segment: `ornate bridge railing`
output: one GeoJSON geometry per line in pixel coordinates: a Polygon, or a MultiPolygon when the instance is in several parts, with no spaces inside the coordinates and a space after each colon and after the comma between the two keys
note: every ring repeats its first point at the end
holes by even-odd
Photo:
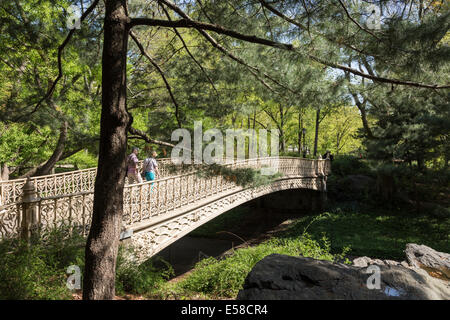
{"type": "MultiPolygon", "coordinates": [[[[199,203],[203,201],[207,201],[219,195],[241,189],[235,182],[220,175],[205,178],[198,176],[197,171],[169,177],[149,183],[130,185],[125,188],[124,199],[124,214],[123,219],[124,227],[129,227],[153,218],[172,212],[177,209],[193,204],[199,203]]],[[[311,177],[320,174],[324,175],[328,170],[327,161],[311,160],[305,160],[297,158],[271,158],[267,158],[251,159],[238,161],[226,165],[233,168],[238,168],[249,167],[255,169],[260,169],[264,167],[276,167],[284,177],[298,176],[311,177]]]]}
{"type": "MultiPolygon", "coordinates": [[[[198,207],[217,199],[244,189],[229,178],[220,175],[207,177],[200,176],[196,170],[185,173],[167,177],[150,182],[125,186],[124,197],[123,230],[142,230],[151,225],[169,218],[192,207],[198,207]]],[[[41,197],[31,181],[25,188],[24,201],[18,204],[12,203],[0,206],[0,238],[14,236],[27,230],[31,233],[34,229],[42,231],[64,226],[83,235],[87,235],[91,223],[94,194],[93,190],[41,197]]],[[[247,167],[258,169],[265,167],[276,167],[281,174],[283,180],[294,178],[314,178],[327,176],[329,169],[329,161],[323,160],[311,160],[283,157],[281,158],[267,158],[251,159],[233,162],[226,165],[234,168],[247,167]]],[[[310,184],[303,187],[317,189],[317,180],[311,180],[310,184]]]]}
{"type": "MultiPolygon", "coordinates": [[[[87,191],[91,191],[94,189],[94,185],[97,172],[97,167],[87,169],[79,170],[56,174],[34,177],[30,178],[36,190],[41,197],[62,195],[87,191]]],[[[4,181],[0,181],[0,205],[6,205],[15,203],[21,200],[22,190],[27,180],[27,178],[4,181]]],[[[158,161],[161,176],[165,177],[170,174],[167,169],[167,165],[171,162],[170,158],[158,159],[158,161]]],[[[142,165],[142,161],[140,161],[140,166],[142,165]]]]}

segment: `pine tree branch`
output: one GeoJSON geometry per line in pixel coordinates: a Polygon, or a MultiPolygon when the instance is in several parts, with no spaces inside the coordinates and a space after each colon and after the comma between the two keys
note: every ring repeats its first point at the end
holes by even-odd
{"type": "Polygon", "coordinates": [[[138,137],[128,137],[130,138],[134,138],[141,139],[147,142],[148,143],[152,143],[156,144],[173,148],[176,146],[170,143],[154,139],[150,138],[146,133],[140,130],[134,128],[130,126],[128,130],[128,132],[138,137]]]}
{"type": "MultiPolygon", "coordinates": [[[[177,36],[180,40],[181,41],[184,48],[188,54],[201,70],[210,83],[215,92],[217,96],[219,96],[218,92],[212,80],[209,76],[206,71],[203,67],[197,60],[194,56],[190,51],[183,38],[176,28],[173,28],[173,29],[177,36]]],[[[170,22],[171,18],[169,14],[166,9],[163,6],[162,8],[167,17],[170,22]]]]}
{"type": "Polygon", "coordinates": [[[432,84],[434,85],[420,83],[416,82],[403,80],[387,78],[373,75],[367,74],[358,70],[325,60],[316,56],[309,54],[307,54],[309,58],[324,65],[337,69],[339,69],[345,72],[346,71],[359,76],[369,79],[375,82],[388,83],[392,84],[403,85],[422,88],[433,89],[446,89],[450,88],[450,84],[446,85],[440,85],[432,84]]]}
{"type": "MultiPolygon", "coordinates": [[[[136,18],[130,20],[130,26],[133,27],[139,25],[157,26],[181,28],[195,28],[203,35],[217,48],[236,61],[248,67],[252,74],[257,75],[254,70],[260,71],[258,68],[252,67],[230,53],[217,43],[205,30],[212,31],[221,34],[227,35],[247,42],[256,43],[291,51],[295,51],[294,45],[277,42],[257,37],[253,35],[247,35],[231,30],[219,25],[194,21],[178,7],[168,0],[158,0],[158,2],[166,5],[180,15],[184,19],[173,21],[162,20],[146,18],[136,18]]],[[[349,72],[356,75],[378,82],[432,89],[443,89],[450,88],[450,84],[445,85],[427,84],[403,80],[386,78],[367,74],[352,68],[325,60],[311,54],[306,54],[309,58],[323,65],[349,72]]],[[[269,5],[263,0],[259,0],[264,6],[287,21],[296,25],[304,30],[308,30],[305,26],[288,17],[269,5]]],[[[273,91],[274,90],[258,77],[261,82],[267,87],[273,91]]]]}
{"type": "MultiPolygon", "coordinates": [[[[261,78],[258,74],[260,72],[258,68],[249,65],[239,58],[234,55],[216,41],[210,34],[203,30],[199,28],[195,29],[214,47],[233,60],[246,67],[254,77],[262,83],[265,87],[271,91],[275,92],[275,90],[261,78]]],[[[174,11],[183,18],[192,20],[187,14],[174,4],[168,1],[164,0],[157,0],[163,5],[165,5],[174,11]]]]}
{"type": "MultiPolygon", "coordinates": [[[[74,29],[71,29],[65,39],[58,48],[57,60],[58,70],[58,75],[53,81],[50,87],[47,92],[36,104],[33,110],[29,113],[26,116],[29,116],[36,112],[43,102],[49,99],[53,94],[55,90],[56,86],[63,75],[62,62],[62,54],[64,49],[71,39],[73,35],[76,31],[75,27],[74,29]]],[[[80,23],[84,21],[89,14],[93,11],[98,4],[100,0],[95,0],[88,9],[84,12],[80,18],[80,23]]],[[[13,122],[17,122],[25,117],[25,115],[21,115],[13,122]]]]}
{"type": "MultiPolygon", "coordinates": [[[[218,43],[209,33],[200,28],[196,28],[199,33],[217,49],[227,56],[233,60],[246,67],[254,77],[262,83],[265,87],[274,92],[277,92],[265,81],[258,75],[261,74],[260,69],[254,66],[249,65],[244,61],[234,55],[225,48],[218,43]]],[[[194,20],[189,16],[180,8],[173,3],[168,0],[158,0],[161,4],[165,5],[171,9],[183,18],[190,21],[194,20]]],[[[283,85],[277,81],[272,77],[266,73],[262,73],[262,75],[284,89],[296,94],[295,91],[283,85]]]]}
{"type": "Polygon", "coordinates": [[[269,5],[266,1],[262,0],[259,0],[262,6],[266,7],[267,9],[276,15],[289,22],[297,26],[301,29],[305,31],[309,31],[309,29],[305,26],[297,21],[288,17],[273,7],[269,5]]]}
{"type": "Polygon", "coordinates": [[[173,28],[196,28],[196,29],[212,31],[217,33],[222,34],[251,43],[255,43],[277,48],[288,50],[293,50],[293,45],[270,40],[258,37],[253,35],[249,35],[237,32],[216,24],[213,24],[196,21],[190,19],[186,19],[172,20],[172,21],[148,18],[131,18],[129,24],[131,28],[137,26],[141,25],[154,26],[159,26],[173,28]]]}
{"type": "Polygon", "coordinates": [[[179,118],[179,106],[174,96],[170,85],[163,71],[153,58],[149,56],[145,49],[139,41],[134,33],[130,29],[130,33],[129,33],[131,37],[140,49],[142,55],[145,56],[156,69],[160,75],[164,82],[167,90],[171,98],[171,99],[175,106],[175,115],[178,126],[180,128],[182,127],[181,122],[179,118]]]}
{"type": "Polygon", "coordinates": [[[369,30],[368,30],[362,26],[355,20],[353,18],[350,14],[345,5],[341,0],[338,0],[345,12],[347,16],[358,28],[374,37],[375,38],[379,41],[381,41],[381,39],[375,34],[369,30]]]}

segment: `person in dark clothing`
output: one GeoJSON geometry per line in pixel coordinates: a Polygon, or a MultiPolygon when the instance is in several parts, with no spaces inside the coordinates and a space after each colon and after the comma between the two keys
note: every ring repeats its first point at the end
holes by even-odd
{"type": "Polygon", "coordinates": [[[328,149],[325,154],[322,157],[322,159],[330,159],[328,160],[333,161],[334,157],[328,149]]]}

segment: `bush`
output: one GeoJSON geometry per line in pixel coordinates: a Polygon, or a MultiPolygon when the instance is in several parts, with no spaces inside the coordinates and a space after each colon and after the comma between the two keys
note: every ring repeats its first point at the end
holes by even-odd
{"type": "Polygon", "coordinates": [[[4,240],[0,242],[0,299],[36,299],[43,300],[68,299],[72,297],[66,286],[66,269],[70,265],[65,265],[63,269],[56,263],[58,255],[67,256],[64,245],[60,246],[58,250],[48,251],[45,245],[40,241],[29,245],[23,241],[14,239],[15,240],[4,240]]]}
{"type": "Polygon", "coordinates": [[[71,164],[75,165],[78,169],[83,169],[92,168],[97,166],[98,162],[97,156],[93,155],[92,153],[88,153],[84,150],[82,150],[73,155],[65,160],[60,162],[62,164],[71,164]]]}
{"type": "Polygon", "coordinates": [[[301,158],[303,157],[301,153],[300,155],[299,152],[293,151],[288,151],[282,152],[280,151],[279,155],[281,156],[292,157],[296,157],[301,158]]]}
{"type": "Polygon", "coordinates": [[[116,294],[122,294],[126,293],[143,294],[150,293],[156,290],[169,278],[175,274],[170,264],[159,258],[152,258],[139,265],[129,262],[125,257],[134,253],[132,248],[125,249],[122,245],[119,249],[116,270],[116,294]],[[165,267],[161,268],[155,267],[156,263],[162,264],[165,267]]]}
{"type": "MultiPolygon", "coordinates": [[[[1,240],[0,245],[0,299],[29,300],[27,299],[48,300],[72,299],[71,291],[66,287],[67,276],[66,271],[69,266],[78,265],[83,273],[84,266],[85,239],[77,234],[70,234],[67,229],[58,229],[42,235],[42,238],[33,240],[31,245],[17,239],[1,240]]],[[[120,246],[116,268],[116,290],[117,294],[129,293],[144,294],[158,288],[163,282],[173,275],[173,270],[169,264],[163,261],[164,268],[157,268],[153,265],[158,261],[151,259],[139,265],[128,262],[125,257],[131,249],[127,250],[120,246]]]]}
{"type": "Polygon", "coordinates": [[[369,175],[373,175],[372,171],[367,161],[358,158],[354,156],[346,155],[336,156],[334,160],[332,161],[331,166],[331,170],[333,175],[344,176],[349,175],[362,174],[369,175]]]}
{"type": "Polygon", "coordinates": [[[201,167],[197,173],[198,176],[207,178],[216,176],[221,175],[225,180],[230,181],[234,181],[238,186],[247,187],[257,187],[269,184],[283,175],[279,171],[271,175],[263,175],[260,170],[256,170],[252,168],[230,168],[230,167],[217,164],[212,164],[210,165],[206,165],[201,167]]]}
{"type": "Polygon", "coordinates": [[[41,236],[43,240],[37,241],[36,245],[41,246],[43,253],[43,258],[49,266],[50,265],[59,270],[66,270],[69,265],[78,265],[83,271],[84,267],[84,255],[86,239],[77,233],[76,232],[72,233],[67,229],[55,229],[41,236]]]}

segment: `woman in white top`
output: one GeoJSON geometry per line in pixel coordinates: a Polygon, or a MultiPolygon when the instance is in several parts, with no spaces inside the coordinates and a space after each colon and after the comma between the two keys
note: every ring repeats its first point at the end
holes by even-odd
{"type": "Polygon", "coordinates": [[[158,165],[156,159],[157,154],[154,150],[151,157],[145,159],[143,163],[143,170],[145,175],[146,181],[150,181],[155,180],[157,174],[158,178],[159,176],[158,165]]]}

